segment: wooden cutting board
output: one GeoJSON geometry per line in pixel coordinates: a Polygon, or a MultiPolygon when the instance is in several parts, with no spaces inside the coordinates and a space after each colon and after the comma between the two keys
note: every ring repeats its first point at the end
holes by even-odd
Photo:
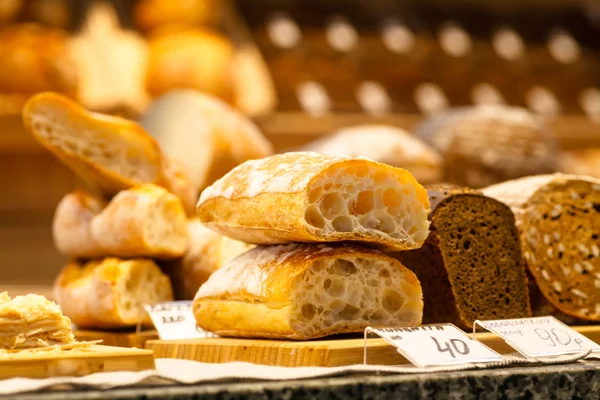
{"type": "MultiPolygon", "coordinates": [[[[343,366],[363,363],[364,349],[364,342],[363,338],[347,339],[337,339],[305,341],[267,340],[224,338],[207,338],[205,339],[175,340],[171,341],[151,340],[146,343],[146,347],[153,350],[156,358],[178,358],[210,363],[221,363],[237,361],[241,361],[267,365],[288,366],[343,366]]],[[[369,364],[388,365],[396,365],[409,362],[384,340],[377,338],[369,338],[367,342],[367,360],[369,364]]],[[[475,338],[501,354],[506,354],[514,352],[503,340],[491,333],[477,333],[475,338]]],[[[600,326],[584,326],[573,328],[592,340],[600,343],[600,326]]]]}
{"type": "Polygon", "coordinates": [[[76,348],[71,350],[11,353],[10,355],[0,355],[0,379],[4,379],[16,377],[41,378],[60,376],[80,376],[98,372],[131,371],[137,371],[155,368],[152,351],[143,349],[131,349],[99,345],[94,345],[84,348],[76,348]]]}
{"type": "Polygon", "coordinates": [[[74,335],[78,341],[96,341],[101,340],[103,345],[109,346],[126,347],[144,349],[145,343],[149,340],[157,340],[159,337],[157,331],[153,330],[137,332],[119,332],[87,330],[74,330],[74,335]]]}

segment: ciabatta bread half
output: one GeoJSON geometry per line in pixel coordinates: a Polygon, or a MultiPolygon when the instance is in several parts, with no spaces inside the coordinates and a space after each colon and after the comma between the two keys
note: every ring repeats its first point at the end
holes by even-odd
{"type": "Polygon", "coordinates": [[[362,332],[366,326],[392,326],[421,324],[423,305],[421,288],[416,276],[398,261],[378,251],[350,245],[306,244],[291,244],[276,246],[259,246],[241,255],[213,274],[199,290],[192,306],[199,327],[222,336],[309,339],[349,332],[362,332]]]}
{"type": "Polygon", "coordinates": [[[600,322],[600,179],[584,176],[555,174],[528,177],[505,182],[484,189],[485,194],[509,205],[515,214],[520,233],[522,250],[529,270],[542,294],[550,304],[561,312],[577,319],[600,322]]]}
{"type": "Polygon", "coordinates": [[[189,240],[186,225],[186,215],[180,200],[166,189],[152,185],[143,185],[130,189],[121,191],[108,203],[84,192],[76,192],[66,195],[59,204],[56,210],[53,223],[53,234],[56,247],[62,254],[79,258],[92,258],[114,256],[130,258],[143,257],[169,259],[180,257],[186,252],[189,240]]]}
{"type": "Polygon", "coordinates": [[[176,300],[189,300],[193,299],[199,288],[214,272],[242,253],[254,247],[253,245],[231,239],[210,230],[203,226],[198,219],[192,219],[188,221],[189,248],[183,257],[164,265],[163,269],[169,276],[172,282],[176,300]]]}
{"type": "MultiPolygon", "coordinates": [[[[122,190],[146,183],[150,183],[165,187],[171,190],[182,190],[182,185],[172,183],[173,172],[169,173],[168,168],[172,168],[161,152],[155,140],[137,123],[116,117],[89,112],[72,100],[55,93],[48,92],[35,95],[26,102],[22,113],[25,126],[38,142],[74,171],[93,190],[99,194],[110,197],[122,190]]],[[[186,187],[184,193],[174,193],[181,196],[182,201],[189,201],[190,196],[186,187]]],[[[184,173],[180,171],[177,175],[179,180],[184,173]]]]}
{"type": "Polygon", "coordinates": [[[144,308],[144,304],[172,301],[173,295],[170,280],[151,259],[136,259],[126,260],[113,257],[80,263],[76,261],[71,262],[61,271],[54,284],[54,296],[66,316],[70,318],[74,324],[81,328],[108,329],[130,327],[140,324],[151,327],[150,317],[144,308]]]}
{"type": "Polygon", "coordinates": [[[16,350],[21,349],[28,349],[73,343],[75,340],[69,318],[63,315],[59,306],[53,302],[40,295],[30,294],[23,296],[17,296],[11,299],[7,293],[3,291],[0,295],[0,349],[16,350]]]}
{"type": "Polygon", "coordinates": [[[443,174],[443,160],[441,155],[434,149],[424,142],[403,130],[392,126],[380,125],[359,125],[341,129],[325,137],[314,140],[302,148],[303,151],[312,151],[322,154],[345,157],[362,157],[393,166],[409,170],[421,184],[436,183],[441,181],[443,174]]]}
{"type": "Polygon", "coordinates": [[[163,150],[171,159],[179,161],[186,167],[195,186],[202,190],[244,161],[267,157],[273,154],[273,147],[251,120],[217,98],[191,89],[178,89],[165,94],[152,103],[141,118],[141,124],[158,142],[163,150]]]}
{"type": "Polygon", "coordinates": [[[278,244],[294,242],[328,242],[353,241],[369,243],[394,250],[402,250],[420,247],[428,235],[428,223],[429,202],[426,191],[408,171],[364,159],[339,158],[307,152],[281,154],[258,160],[248,161],[235,168],[202,193],[197,208],[199,218],[207,227],[234,239],[255,244],[278,244]]]}

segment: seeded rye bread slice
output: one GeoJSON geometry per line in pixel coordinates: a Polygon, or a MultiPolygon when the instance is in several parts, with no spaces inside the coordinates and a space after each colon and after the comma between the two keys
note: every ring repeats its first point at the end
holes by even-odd
{"type": "Polygon", "coordinates": [[[472,189],[440,184],[427,186],[432,209],[429,217],[431,224],[429,236],[422,248],[393,254],[406,266],[414,272],[422,283],[425,301],[424,323],[451,323],[464,328],[471,328],[475,319],[496,319],[529,317],[531,313],[528,296],[527,280],[513,213],[507,206],[472,189]]]}
{"type": "Polygon", "coordinates": [[[585,176],[553,174],[528,177],[491,186],[484,190],[485,194],[504,202],[512,208],[516,217],[521,239],[521,244],[528,268],[540,291],[549,303],[563,313],[579,319],[600,322],[600,180],[585,176]]]}
{"type": "Polygon", "coordinates": [[[236,240],[256,244],[281,244],[295,242],[328,242],[351,241],[367,243],[391,250],[402,250],[420,247],[427,236],[429,224],[427,217],[429,206],[427,192],[408,171],[365,159],[340,158],[309,152],[296,152],[280,154],[258,160],[247,161],[235,168],[202,192],[197,208],[198,217],[206,227],[236,240]]]}
{"type": "Polygon", "coordinates": [[[422,291],[416,276],[395,259],[375,250],[347,244],[291,244],[275,246],[259,246],[239,256],[214,273],[205,284],[201,286],[193,302],[193,309],[198,325],[202,328],[222,336],[259,337],[278,339],[312,339],[337,334],[362,331],[368,326],[383,326],[416,325],[421,323],[423,308],[422,291]]]}

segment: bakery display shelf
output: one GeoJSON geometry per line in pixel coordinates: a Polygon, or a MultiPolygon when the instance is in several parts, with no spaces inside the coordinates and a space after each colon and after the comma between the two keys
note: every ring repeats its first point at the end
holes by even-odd
{"type": "Polygon", "coordinates": [[[0,379],[4,379],[16,377],[41,378],[60,376],[81,376],[99,372],[126,371],[140,371],[155,368],[152,351],[141,349],[131,349],[100,345],[94,345],[84,348],[75,348],[71,350],[26,352],[0,356],[0,379]]]}
{"type": "MultiPolygon", "coordinates": [[[[268,365],[287,366],[312,366],[329,367],[359,364],[363,363],[364,357],[364,338],[342,339],[329,339],[308,341],[263,340],[255,339],[220,338],[208,338],[206,339],[174,340],[151,340],[146,343],[147,348],[153,350],[155,358],[178,358],[210,363],[221,363],[239,361],[268,365]]],[[[407,363],[406,359],[399,354],[394,347],[381,338],[368,338],[367,343],[367,360],[369,364],[380,365],[394,365],[407,363]]],[[[494,350],[502,354],[516,352],[500,338],[491,333],[483,332],[476,334],[476,338],[494,350]]],[[[578,326],[573,328],[594,341],[600,342],[600,326],[578,326]]]]}
{"type": "Polygon", "coordinates": [[[135,348],[143,349],[147,340],[157,340],[159,337],[157,331],[152,330],[137,332],[125,331],[121,332],[117,331],[78,330],[77,329],[73,332],[77,340],[82,341],[96,341],[101,340],[103,345],[109,346],[135,348]]]}

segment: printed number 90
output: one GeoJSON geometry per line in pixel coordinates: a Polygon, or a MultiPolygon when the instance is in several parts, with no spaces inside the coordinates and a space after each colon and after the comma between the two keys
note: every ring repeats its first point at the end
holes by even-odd
{"type": "Polygon", "coordinates": [[[542,340],[547,341],[548,346],[556,348],[557,344],[564,346],[568,346],[573,340],[580,348],[582,341],[578,338],[572,339],[568,332],[561,329],[555,328],[551,328],[550,330],[542,328],[536,328],[534,331],[542,340]]]}

